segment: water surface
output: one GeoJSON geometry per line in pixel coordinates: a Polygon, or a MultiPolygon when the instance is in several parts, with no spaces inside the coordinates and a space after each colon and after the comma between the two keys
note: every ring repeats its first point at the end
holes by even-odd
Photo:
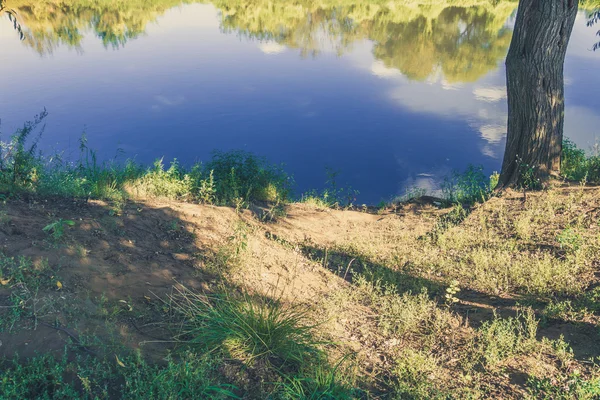
{"type": "MultiPolygon", "coordinates": [[[[6,13],[0,19],[0,72],[4,78],[0,101],[3,135],[11,134],[20,124],[46,107],[50,113],[43,139],[46,153],[57,149],[76,158],[80,134],[85,130],[90,144],[106,160],[122,149],[126,156],[148,164],[161,155],[187,164],[209,158],[211,150],[245,149],[286,165],[286,169],[295,176],[298,193],[324,185],[327,167],[342,171],[337,181],[360,191],[359,202],[373,203],[399,195],[412,186],[434,189],[452,169],[463,169],[469,164],[481,164],[489,174],[500,167],[506,132],[506,99],[503,61],[509,45],[516,2],[503,1],[471,7],[432,6],[378,1],[270,2],[259,0],[221,0],[206,4],[168,0],[106,2],[99,0],[9,0],[6,5],[16,11],[23,41],[6,13]]],[[[600,118],[599,78],[600,54],[591,51],[596,30],[586,27],[585,12],[581,12],[575,27],[566,63],[566,135],[588,150],[599,136],[600,118]]]]}

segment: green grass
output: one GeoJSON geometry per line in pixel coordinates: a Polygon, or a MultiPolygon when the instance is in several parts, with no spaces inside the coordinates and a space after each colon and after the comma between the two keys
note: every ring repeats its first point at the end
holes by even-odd
{"type": "Polygon", "coordinates": [[[66,350],[64,356],[58,359],[48,354],[35,357],[24,362],[16,358],[11,362],[6,362],[7,366],[0,377],[0,391],[2,400],[39,399],[49,400],[68,399],[118,399],[137,400],[154,399],[175,400],[187,398],[217,399],[238,398],[234,393],[236,387],[216,380],[216,372],[221,360],[209,355],[183,353],[179,358],[168,357],[164,365],[152,365],[143,360],[139,354],[121,357],[103,358],[87,358],[77,357],[75,361],[69,361],[66,350]]]}
{"type": "Polygon", "coordinates": [[[312,358],[321,356],[318,342],[312,335],[314,326],[308,323],[307,313],[303,308],[284,305],[275,300],[253,297],[246,293],[238,297],[231,293],[226,293],[208,296],[196,293],[184,287],[179,287],[170,299],[170,303],[176,313],[183,317],[183,328],[177,338],[186,343],[203,347],[210,351],[222,349],[230,356],[251,364],[257,361],[263,361],[281,368],[287,365],[298,366],[312,358]]]}
{"type": "Polygon", "coordinates": [[[99,162],[95,152],[88,148],[85,135],[80,139],[80,157],[74,162],[63,161],[60,156],[44,157],[37,151],[37,142],[43,131],[42,125],[48,114],[44,111],[27,123],[13,135],[9,142],[0,142],[0,191],[13,194],[28,193],[51,196],[102,199],[120,203],[130,197],[145,197],[164,198],[221,205],[244,206],[251,202],[284,202],[290,199],[293,181],[280,166],[269,164],[265,159],[243,151],[215,152],[206,164],[199,163],[189,168],[184,167],[175,158],[167,168],[162,159],[158,159],[151,167],[147,168],[132,161],[121,163],[114,161],[99,162]]]}
{"type": "Polygon", "coordinates": [[[358,397],[358,391],[350,386],[343,367],[347,357],[343,357],[334,367],[324,364],[319,364],[295,376],[287,377],[285,381],[281,384],[281,398],[292,400],[338,400],[353,399],[358,397]]]}

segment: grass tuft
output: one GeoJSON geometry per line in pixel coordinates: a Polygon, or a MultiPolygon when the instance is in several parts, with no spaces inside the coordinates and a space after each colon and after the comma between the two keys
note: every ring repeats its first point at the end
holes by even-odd
{"type": "Polygon", "coordinates": [[[279,368],[288,365],[300,365],[312,357],[321,355],[318,347],[320,343],[313,336],[314,325],[308,324],[307,311],[297,306],[289,306],[270,299],[253,297],[246,293],[237,296],[228,292],[210,296],[196,293],[184,287],[176,287],[175,292],[170,298],[171,307],[184,318],[183,327],[178,339],[190,344],[202,346],[211,351],[223,350],[230,356],[251,364],[259,359],[279,368]]]}

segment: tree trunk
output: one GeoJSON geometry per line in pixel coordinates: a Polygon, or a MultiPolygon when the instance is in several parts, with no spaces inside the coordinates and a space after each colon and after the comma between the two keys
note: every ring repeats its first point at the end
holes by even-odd
{"type": "Polygon", "coordinates": [[[502,169],[498,187],[502,188],[532,184],[531,179],[544,183],[551,175],[557,175],[560,171],[560,160],[562,148],[564,117],[564,81],[563,70],[567,47],[578,9],[578,0],[520,0],[513,35],[506,62],[508,105],[508,127],[507,140],[502,169]]]}

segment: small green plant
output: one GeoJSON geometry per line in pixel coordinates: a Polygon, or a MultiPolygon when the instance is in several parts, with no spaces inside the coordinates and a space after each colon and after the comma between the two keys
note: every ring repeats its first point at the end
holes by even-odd
{"type": "Polygon", "coordinates": [[[580,248],[583,243],[583,238],[578,234],[576,230],[571,227],[567,227],[560,232],[557,236],[557,241],[562,249],[566,249],[575,252],[580,248]]]}
{"type": "Polygon", "coordinates": [[[65,227],[70,226],[74,226],[75,222],[71,220],[58,219],[58,220],[44,227],[43,231],[51,235],[54,240],[59,240],[64,236],[65,227]]]}
{"type": "Polygon", "coordinates": [[[458,302],[459,300],[456,294],[460,291],[459,282],[458,280],[452,280],[449,286],[446,290],[445,296],[445,300],[447,305],[452,305],[458,302]]]}
{"type": "Polygon", "coordinates": [[[205,204],[213,204],[216,200],[217,193],[216,190],[214,178],[214,172],[215,171],[211,170],[208,177],[205,179],[201,179],[198,189],[198,197],[199,201],[205,204]]]}
{"type": "Polygon", "coordinates": [[[489,184],[490,190],[494,190],[498,186],[500,175],[498,172],[494,172],[490,177],[489,180],[489,184]]]}
{"type": "Polygon", "coordinates": [[[519,180],[521,189],[532,190],[538,190],[542,188],[542,182],[538,175],[539,173],[536,168],[526,163],[523,163],[520,159],[518,160],[519,166],[519,180]]]}

